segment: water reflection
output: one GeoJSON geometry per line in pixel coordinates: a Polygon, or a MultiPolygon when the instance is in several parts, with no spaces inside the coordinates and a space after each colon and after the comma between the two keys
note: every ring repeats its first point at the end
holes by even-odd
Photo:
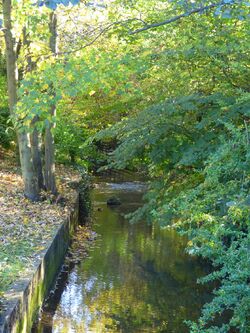
{"type": "Polygon", "coordinates": [[[167,332],[183,333],[188,331],[183,321],[187,319],[194,319],[198,318],[202,304],[208,299],[209,295],[208,291],[196,284],[196,279],[205,274],[204,269],[195,258],[186,255],[184,251],[185,240],[179,237],[173,230],[160,230],[155,226],[149,226],[144,223],[133,225],[129,224],[124,218],[124,214],[132,211],[141,204],[142,191],[144,185],[140,183],[109,183],[99,182],[92,193],[94,205],[93,211],[94,229],[101,236],[96,242],[89,257],[73,268],[69,273],[67,279],[63,279],[59,287],[60,301],[52,299],[48,305],[44,307],[43,315],[33,333],[79,333],[90,332],[97,333],[108,332],[112,333],[167,332]],[[106,207],[106,199],[115,194],[121,199],[123,205],[113,208],[106,207]]]}

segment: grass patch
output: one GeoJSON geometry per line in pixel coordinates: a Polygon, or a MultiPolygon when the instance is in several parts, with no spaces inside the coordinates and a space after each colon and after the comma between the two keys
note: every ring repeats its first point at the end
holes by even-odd
{"type": "Polygon", "coordinates": [[[62,166],[57,166],[57,184],[60,194],[63,199],[63,204],[56,204],[49,195],[44,201],[33,203],[23,197],[23,184],[18,167],[13,164],[13,160],[8,159],[0,161],[0,260],[0,312],[2,307],[4,294],[11,286],[15,282],[23,276],[29,274],[43,251],[47,248],[60,225],[63,223],[68,216],[75,199],[75,189],[72,188],[72,182],[78,182],[80,179],[79,173],[73,169],[62,166]]]}

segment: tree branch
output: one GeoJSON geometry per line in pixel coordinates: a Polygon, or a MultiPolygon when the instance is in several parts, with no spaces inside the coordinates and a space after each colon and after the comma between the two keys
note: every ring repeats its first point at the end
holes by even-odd
{"type": "Polygon", "coordinates": [[[161,22],[149,24],[147,24],[143,27],[130,32],[130,35],[133,35],[147,30],[165,25],[172,23],[181,19],[185,17],[187,17],[197,13],[201,13],[202,12],[207,11],[214,8],[227,5],[232,5],[236,2],[233,1],[232,3],[225,3],[225,1],[224,0],[217,3],[213,3],[209,5],[201,7],[196,8],[188,12],[186,12],[166,20],[161,22]]]}
{"type": "MultiPolygon", "coordinates": [[[[82,46],[73,50],[57,52],[56,54],[46,54],[40,55],[36,58],[38,59],[44,56],[46,60],[52,56],[59,56],[68,55],[82,50],[95,43],[100,37],[108,32],[116,26],[125,26],[129,23],[136,21],[143,23],[144,25],[143,27],[129,32],[130,36],[138,33],[144,31],[161,26],[166,25],[197,13],[201,13],[217,7],[234,5],[236,2],[236,0],[233,0],[229,3],[227,3],[223,0],[222,1],[205,6],[199,7],[166,20],[161,22],[156,23],[148,24],[140,18],[132,18],[125,20],[117,21],[109,24],[102,29],[97,35],[93,37],[93,39],[82,46]]],[[[128,30],[130,30],[128,26],[128,30]]]]}
{"type": "Polygon", "coordinates": [[[90,41],[83,45],[78,48],[71,50],[58,52],[54,54],[50,53],[51,54],[45,54],[39,55],[37,59],[41,58],[43,55],[45,59],[51,58],[49,57],[54,56],[68,55],[82,50],[93,44],[103,35],[107,33],[113,28],[116,26],[126,26],[126,24],[135,21],[139,21],[143,23],[144,24],[146,24],[146,22],[138,18],[133,18],[125,20],[113,22],[104,27],[104,28],[97,33],[97,35],[93,37],[90,41]]]}

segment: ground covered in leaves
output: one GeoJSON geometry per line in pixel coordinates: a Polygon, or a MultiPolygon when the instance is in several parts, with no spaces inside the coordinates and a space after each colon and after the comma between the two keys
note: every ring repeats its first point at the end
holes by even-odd
{"type": "Polygon", "coordinates": [[[20,174],[20,168],[16,166],[12,158],[0,158],[0,312],[1,310],[1,299],[4,293],[11,285],[15,281],[29,272],[32,268],[36,259],[38,259],[42,252],[48,245],[60,224],[65,220],[73,206],[73,201],[75,197],[75,191],[72,185],[80,180],[80,176],[78,172],[71,168],[67,168],[63,166],[57,166],[57,184],[60,195],[56,198],[43,194],[43,201],[32,203],[23,197],[23,183],[20,174]]]}

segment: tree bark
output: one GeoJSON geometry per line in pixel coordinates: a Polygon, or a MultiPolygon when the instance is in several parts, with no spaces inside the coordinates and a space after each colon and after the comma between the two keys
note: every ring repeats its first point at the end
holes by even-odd
{"type": "Polygon", "coordinates": [[[32,151],[32,155],[34,168],[38,183],[38,185],[39,189],[43,189],[45,188],[44,181],[43,173],[42,158],[42,153],[41,144],[42,140],[41,139],[41,135],[35,126],[35,124],[37,121],[36,117],[33,121],[34,127],[34,129],[31,135],[32,151]]]}
{"type": "MultiPolygon", "coordinates": [[[[33,130],[31,134],[31,147],[34,170],[37,179],[39,191],[40,190],[45,188],[44,182],[43,171],[42,159],[41,142],[42,142],[41,138],[41,134],[37,129],[36,125],[39,120],[39,116],[35,116],[32,121],[32,126],[33,130]]],[[[26,59],[27,61],[27,65],[25,70],[22,70],[26,73],[31,72],[35,69],[36,65],[34,62],[32,62],[30,50],[30,42],[27,35],[27,31],[25,26],[24,25],[23,32],[23,45],[27,48],[28,52],[28,55],[26,59]]]]}
{"type": "MultiPolygon", "coordinates": [[[[46,189],[56,195],[57,191],[55,179],[55,147],[53,129],[55,127],[55,123],[53,120],[56,115],[56,106],[52,104],[51,109],[51,120],[45,130],[45,185],[46,189]]],[[[50,38],[49,45],[52,52],[56,55],[57,49],[57,19],[54,10],[50,15],[50,21],[49,25],[50,33],[50,38]]],[[[52,89],[53,92],[53,86],[52,89]]]]}
{"type": "MultiPolygon", "coordinates": [[[[52,131],[54,124],[50,122],[48,126],[45,131],[45,184],[46,190],[52,192],[50,193],[56,194],[57,192],[56,184],[55,179],[55,151],[54,136],[52,132],[52,131]]],[[[50,114],[54,115],[56,111],[55,107],[53,107],[50,114]]]]}
{"type": "MultiPolygon", "coordinates": [[[[11,15],[12,7],[11,0],[3,0],[3,10],[4,28],[4,32],[6,47],[7,80],[8,84],[8,89],[9,105],[10,113],[13,114],[15,106],[17,102],[17,87],[18,77],[17,62],[15,50],[15,46],[14,39],[12,33],[12,28],[11,15]]],[[[33,201],[39,200],[39,194],[38,190],[37,181],[34,171],[32,158],[30,136],[28,132],[22,129],[23,130],[18,130],[17,137],[18,135],[20,158],[22,173],[24,184],[24,193],[26,197],[33,201]]]]}

